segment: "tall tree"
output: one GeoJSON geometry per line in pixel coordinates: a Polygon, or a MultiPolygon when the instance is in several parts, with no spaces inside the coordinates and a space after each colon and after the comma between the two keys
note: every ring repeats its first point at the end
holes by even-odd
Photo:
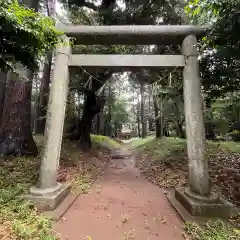
{"type": "Polygon", "coordinates": [[[2,53],[3,53],[1,60],[1,68],[3,71],[10,70],[4,103],[3,112],[0,130],[0,154],[6,155],[11,154],[18,154],[16,155],[29,154],[36,155],[37,149],[32,137],[31,126],[31,97],[32,73],[37,69],[38,61],[41,58],[43,51],[50,49],[58,42],[58,36],[61,34],[54,30],[52,21],[44,16],[17,4],[16,0],[8,0],[2,4],[1,3],[0,9],[2,20],[8,23],[2,25],[9,29],[1,28],[2,53]],[[18,75],[12,72],[17,71],[18,75]],[[24,68],[24,64],[28,69],[24,68]]]}
{"type": "Polygon", "coordinates": [[[5,94],[6,85],[7,79],[7,74],[2,71],[0,71],[0,125],[1,123],[2,113],[4,104],[5,94]]]}
{"type": "Polygon", "coordinates": [[[239,17],[240,9],[240,0],[215,0],[217,1],[205,0],[200,2],[197,0],[189,1],[186,11],[193,23],[201,25],[206,25],[207,23],[210,27],[208,34],[199,44],[199,48],[201,49],[201,61],[200,59],[201,75],[202,81],[207,100],[213,100],[227,93],[235,90],[239,90],[240,82],[239,73],[239,59],[240,53],[239,48],[240,44],[240,40],[238,36],[238,32],[240,29],[239,17]]]}
{"type": "MultiPolygon", "coordinates": [[[[39,96],[37,110],[37,125],[36,132],[43,135],[45,127],[46,123],[46,116],[47,112],[48,98],[50,82],[52,65],[52,61],[53,55],[52,51],[51,51],[46,54],[43,70],[43,75],[41,81],[39,96]]],[[[55,17],[56,1],[57,0],[46,0],[46,3],[47,13],[49,17],[53,18],[55,17]]]]}
{"type": "Polygon", "coordinates": [[[162,137],[161,124],[161,119],[159,117],[159,112],[158,101],[156,95],[153,95],[154,112],[155,118],[155,128],[156,138],[158,138],[162,137]]]}
{"type": "Polygon", "coordinates": [[[142,131],[142,135],[141,133],[142,138],[145,138],[146,136],[146,126],[145,111],[145,101],[144,88],[144,84],[141,80],[140,85],[140,93],[141,105],[140,103],[141,109],[140,107],[141,111],[141,115],[140,113],[141,119],[141,123],[142,131]]]}

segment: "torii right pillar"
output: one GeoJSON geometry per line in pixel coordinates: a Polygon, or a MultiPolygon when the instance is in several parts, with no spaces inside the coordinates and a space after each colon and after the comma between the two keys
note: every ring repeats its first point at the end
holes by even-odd
{"type": "Polygon", "coordinates": [[[185,221],[201,218],[204,217],[214,217],[227,218],[235,214],[235,209],[233,205],[219,197],[216,193],[211,192],[206,151],[205,150],[205,134],[203,116],[203,100],[201,92],[199,65],[197,49],[197,41],[196,36],[190,35],[185,37],[182,46],[182,53],[185,59],[185,66],[183,71],[184,85],[184,99],[185,117],[187,141],[189,180],[187,189],[176,189],[174,197],[169,197],[170,201],[185,221]]]}

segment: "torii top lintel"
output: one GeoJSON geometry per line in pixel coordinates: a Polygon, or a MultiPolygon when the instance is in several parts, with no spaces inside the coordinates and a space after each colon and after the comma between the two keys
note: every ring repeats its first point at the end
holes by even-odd
{"type": "Polygon", "coordinates": [[[192,25],[117,25],[99,26],[77,25],[68,25],[58,24],[57,29],[65,33],[67,36],[75,38],[77,44],[92,45],[96,44],[103,45],[113,44],[132,45],[140,45],[163,44],[180,44],[186,36],[192,34],[198,37],[204,35],[208,27],[200,27],[192,25]]]}

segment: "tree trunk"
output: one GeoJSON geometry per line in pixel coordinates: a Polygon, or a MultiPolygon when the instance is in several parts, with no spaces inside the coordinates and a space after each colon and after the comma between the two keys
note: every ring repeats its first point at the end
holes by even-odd
{"type": "Polygon", "coordinates": [[[86,89],[84,90],[85,94],[85,98],[82,116],[79,122],[76,127],[75,131],[71,137],[71,139],[75,140],[79,140],[82,149],[85,150],[89,150],[91,147],[91,140],[90,135],[92,126],[92,122],[94,118],[95,115],[100,112],[104,105],[104,101],[97,96],[90,90],[86,89]]]}
{"type": "MultiPolygon", "coordinates": [[[[18,67],[21,73],[28,77],[29,81],[27,82],[19,79],[19,77],[12,73],[9,73],[9,80],[7,84],[7,90],[5,96],[4,105],[2,114],[2,118],[0,130],[0,155],[31,155],[36,156],[38,152],[37,148],[32,136],[31,127],[31,100],[32,82],[33,74],[28,74],[20,63],[18,67]]],[[[25,4],[27,7],[32,8],[37,12],[39,5],[39,0],[29,1],[20,1],[21,4],[25,4]]]]}
{"type": "Polygon", "coordinates": [[[159,118],[159,111],[157,103],[157,99],[156,96],[153,96],[154,111],[155,115],[155,119],[156,133],[156,138],[160,138],[162,137],[161,124],[161,120],[159,118]]]}
{"type": "Polygon", "coordinates": [[[148,135],[152,130],[152,122],[151,111],[152,113],[151,108],[151,87],[152,86],[148,85],[148,135]]]}
{"type": "Polygon", "coordinates": [[[145,138],[146,136],[146,132],[145,117],[145,108],[144,93],[144,85],[141,81],[140,85],[140,89],[141,101],[141,117],[142,133],[142,138],[145,138]]]}
{"type": "Polygon", "coordinates": [[[183,129],[183,121],[181,121],[181,118],[179,109],[177,104],[175,101],[174,105],[176,110],[176,115],[177,121],[176,125],[177,131],[177,136],[181,138],[185,138],[185,133],[183,129]]]}
{"type": "Polygon", "coordinates": [[[3,110],[5,95],[6,86],[7,74],[3,73],[5,72],[0,71],[0,125],[1,123],[1,119],[3,110]]]}
{"type": "Polygon", "coordinates": [[[160,107],[160,120],[161,132],[161,136],[166,136],[165,131],[165,124],[163,112],[163,101],[161,98],[160,107]]]}
{"type": "Polygon", "coordinates": [[[92,145],[91,140],[90,134],[91,132],[92,121],[94,116],[89,112],[86,112],[83,116],[80,121],[80,127],[79,125],[80,134],[79,139],[81,146],[81,147],[83,150],[87,150],[91,148],[92,145]]]}
{"type": "MultiPolygon", "coordinates": [[[[46,118],[48,103],[49,88],[51,75],[51,71],[53,54],[52,52],[48,52],[46,55],[46,59],[44,64],[43,77],[41,82],[39,98],[38,109],[38,118],[37,129],[37,133],[41,134],[45,134],[44,133],[46,122],[46,118]]],[[[53,18],[55,17],[56,1],[57,0],[53,0],[49,1],[49,0],[47,2],[47,13],[49,17],[53,18]]],[[[38,1],[40,0],[36,0],[34,1],[38,1]]]]}
{"type": "Polygon", "coordinates": [[[176,128],[176,133],[177,137],[181,138],[185,138],[185,133],[182,126],[183,126],[181,122],[178,120],[177,121],[175,124],[176,128]]]}
{"type": "Polygon", "coordinates": [[[137,95],[137,101],[138,99],[137,104],[137,125],[138,133],[138,137],[141,138],[141,134],[140,121],[140,110],[141,112],[140,108],[141,108],[139,99],[139,95],[137,95]]]}
{"type": "Polygon", "coordinates": [[[46,60],[44,64],[43,77],[41,82],[39,98],[38,104],[37,119],[37,127],[36,132],[39,134],[44,134],[45,127],[46,121],[47,107],[48,103],[48,99],[50,80],[51,73],[52,59],[52,52],[51,52],[47,54],[46,60]]]}
{"type": "Polygon", "coordinates": [[[2,122],[0,130],[0,155],[31,155],[36,156],[38,152],[37,148],[32,136],[31,127],[31,90],[32,86],[31,82],[26,82],[22,80],[17,80],[11,79],[8,83],[5,99],[3,112],[2,117],[2,122]]]}
{"type": "Polygon", "coordinates": [[[166,123],[165,125],[164,123],[163,131],[163,135],[167,137],[169,137],[170,136],[168,123],[166,123]]]}
{"type": "Polygon", "coordinates": [[[108,88],[109,93],[108,100],[108,107],[107,122],[107,130],[106,135],[110,137],[112,136],[112,110],[111,112],[112,100],[113,100],[112,97],[112,90],[110,84],[108,88]]]}
{"type": "Polygon", "coordinates": [[[101,122],[101,117],[99,112],[96,116],[96,134],[98,134],[99,136],[100,132],[101,122]]]}
{"type": "Polygon", "coordinates": [[[206,115],[204,123],[205,129],[205,135],[206,139],[211,140],[215,140],[216,138],[216,136],[214,130],[214,124],[212,123],[213,115],[211,109],[211,102],[209,101],[207,101],[205,105],[205,111],[206,115]]]}

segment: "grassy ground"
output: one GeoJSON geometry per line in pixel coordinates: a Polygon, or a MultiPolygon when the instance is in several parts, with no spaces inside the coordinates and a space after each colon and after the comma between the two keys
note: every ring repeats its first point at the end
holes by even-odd
{"type": "MultiPolygon", "coordinates": [[[[150,137],[143,139],[133,139],[130,143],[136,150],[137,160],[137,164],[144,176],[149,180],[158,186],[170,189],[181,187],[187,185],[188,173],[186,147],[186,140],[177,138],[168,138],[156,139],[152,137],[150,137]]],[[[235,201],[232,195],[231,197],[229,184],[231,184],[231,181],[219,181],[218,177],[222,168],[234,168],[238,169],[239,165],[240,151],[240,144],[235,142],[214,142],[208,141],[207,143],[206,152],[209,163],[210,172],[213,182],[213,188],[222,193],[224,197],[231,201],[235,201]]],[[[240,239],[240,230],[220,220],[219,221],[209,222],[202,226],[191,223],[187,224],[186,229],[188,239],[201,240],[223,240],[232,239],[230,240],[240,239]]],[[[239,227],[239,217],[232,222],[233,224],[239,227]]]]}
{"type": "Polygon", "coordinates": [[[140,153],[151,154],[152,158],[152,161],[157,161],[161,160],[161,161],[165,160],[168,156],[179,154],[185,151],[186,147],[186,142],[184,139],[174,138],[166,138],[158,139],[158,140],[151,136],[144,139],[139,139],[131,141],[130,143],[133,147],[137,149],[139,154],[140,153]]]}
{"type": "Polygon", "coordinates": [[[94,144],[97,145],[95,144],[102,146],[103,146],[110,150],[114,148],[118,148],[120,147],[120,143],[107,136],[97,135],[91,134],[91,138],[94,144]]]}
{"type": "Polygon", "coordinates": [[[33,206],[22,199],[18,196],[25,194],[29,186],[36,182],[37,178],[38,159],[24,158],[16,158],[14,159],[1,159],[0,178],[0,239],[27,239],[31,240],[40,239],[44,240],[47,239],[49,240],[54,239],[51,230],[51,221],[37,213],[33,206]]]}
{"type": "Polygon", "coordinates": [[[186,226],[186,231],[189,235],[190,239],[197,240],[236,240],[240,239],[240,230],[236,228],[234,228],[230,225],[220,220],[216,220],[214,221],[210,221],[205,224],[206,225],[200,226],[195,223],[187,223],[186,226]]]}
{"type": "MultiPolygon", "coordinates": [[[[40,163],[40,158],[25,157],[27,158],[20,157],[22,158],[0,158],[0,239],[9,240],[14,239],[25,240],[50,240],[57,239],[52,231],[52,222],[41,214],[29,203],[20,197],[19,196],[23,195],[27,192],[29,187],[37,182],[40,163]]],[[[81,152],[77,143],[71,142],[64,143],[62,149],[58,181],[63,182],[71,182],[73,187],[73,191],[85,193],[89,188],[96,177],[101,172],[101,168],[108,163],[108,149],[118,147],[119,144],[107,137],[93,135],[92,138],[94,147],[92,151],[88,153],[81,152]]],[[[35,140],[40,149],[43,144],[43,138],[40,136],[36,136],[35,140]]]]}

